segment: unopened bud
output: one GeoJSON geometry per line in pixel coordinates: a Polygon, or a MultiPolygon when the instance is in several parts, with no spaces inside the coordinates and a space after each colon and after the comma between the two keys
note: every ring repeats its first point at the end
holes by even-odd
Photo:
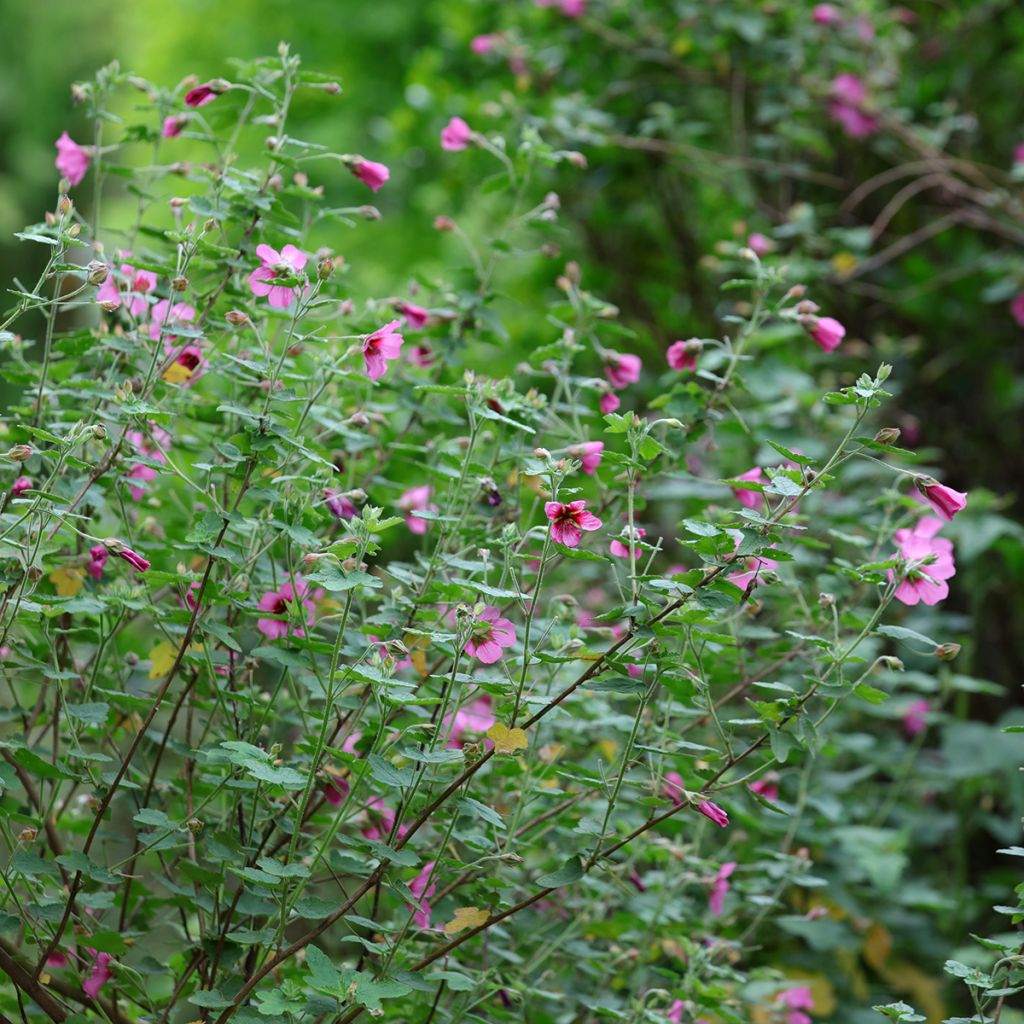
{"type": "Polygon", "coordinates": [[[338,95],[342,91],[339,83],[335,82],[329,82],[325,83],[322,83],[320,87],[330,95],[338,95]]]}
{"type": "Polygon", "coordinates": [[[334,274],[335,266],[333,259],[329,258],[325,258],[320,261],[317,266],[318,277],[322,282],[327,280],[334,274]]]}
{"type": "Polygon", "coordinates": [[[560,198],[558,194],[552,191],[552,192],[547,193],[544,199],[544,205],[548,208],[554,210],[560,209],[560,198]]]}
{"type": "Polygon", "coordinates": [[[383,218],[378,208],[372,205],[367,204],[359,207],[357,211],[362,218],[368,221],[378,221],[383,218]]]}
{"type": "Polygon", "coordinates": [[[70,226],[67,231],[67,235],[73,238],[78,237],[81,231],[81,225],[76,223],[70,226]]]}
{"type": "Polygon", "coordinates": [[[234,309],[229,311],[225,314],[225,318],[230,325],[239,326],[250,322],[248,315],[243,311],[234,309]]]}
{"type": "Polygon", "coordinates": [[[793,286],[789,289],[784,297],[783,302],[795,299],[802,299],[806,292],[806,286],[802,284],[798,284],[793,286]]]}
{"type": "Polygon", "coordinates": [[[88,263],[86,268],[87,274],[87,280],[90,285],[97,286],[102,285],[106,280],[109,274],[108,267],[101,261],[97,260],[93,260],[88,263]]]}
{"type": "Polygon", "coordinates": [[[537,459],[550,459],[551,455],[550,451],[545,448],[539,447],[534,449],[533,454],[537,459]]]}
{"type": "Polygon", "coordinates": [[[884,667],[892,671],[904,671],[904,665],[902,660],[897,657],[888,655],[880,658],[879,660],[884,667]]]}
{"type": "Polygon", "coordinates": [[[65,194],[62,194],[59,199],[57,206],[58,211],[60,214],[65,216],[71,213],[74,208],[73,202],[69,196],[65,194]]]}
{"type": "Polygon", "coordinates": [[[581,169],[585,169],[588,166],[586,157],[581,152],[575,151],[570,151],[565,154],[568,161],[574,166],[581,169]]]}
{"type": "Polygon", "coordinates": [[[823,592],[819,594],[819,603],[822,608],[829,609],[835,606],[836,602],[836,597],[831,593],[823,592]]]}
{"type": "Polygon", "coordinates": [[[326,553],[311,553],[304,555],[302,560],[304,565],[308,567],[313,567],[322,559],[329,557],[326,553]]]}
{"type": "Polygon", "coordinates": [[[18,444],[7,451],[7,456],[10,460],[21,463],[26,461],[34,454],[33,449],[30,445],[24,444],[18,444]]]}
{"type": "Polygon", "coordinates": [[[171,283],[173,291],[182,292],[188,289],[189,284],[188,279],[184,275],[173,279],[171,283]]]}
{"type": "Polygon", "coordinates": [[[958,655],[962,646],[955,643],[945,643],[936,647],[934,653],[937,658],[942,661],[949,662],[953,661],[958,655]]]}
{"type": "Polygon", "coordinates": [[[99,440],[104,440],[107,436],[107,429],[101,424],[95,424],[89,428],[94,439],[99,440]]]}
{"type": "Polygon", "coordinates": [[[455,223],[449,216],[440,215],[435,218],[433,225],[434,229],[441,232],[451,231],[455,229],[455,223]]]}
{"type": "Polygon", "coordinates": [[[107,312],[115,312],[119,307],[121,303],[117,300],[104,300],[97,303],[101,308],[107,312]]]}
{"type": "Polygon", "coordinates": [[[194,835],[200,834],[204,828],[204,822],[197,818],[190,818],[187,823],[188,830],[194,835]]]}
{"type": "Polygon", "coordinates": [[[877,443],[888,446],[894,444],[899,440],[901,433],[900,429],[895,427],[887,427],[879,430],[876,434],[874,439],[877,443]]]}
{"type": "Polygon", "coordinates": [[[796,311],[800,316],[813,316],[818,312],[820,308],[817,304],[810,300],[805,299],[797,304],[796,311]]]}
{"type": "Polygon", "coordinates": [[[348,419],[347,424],[358,427],[364,427],[369,424],[369,420],[365,413],[360,411],[353,414],[348,419]]]}
{"type": "MultiPolygon", "coordinates": [[[[279,192],[283,187],[283,177],[279,174],[274,174],[268,181],[268,185],[272,191],[279,192]]],[[[272,140],[268,139],[268,146],[272,140]]]]}

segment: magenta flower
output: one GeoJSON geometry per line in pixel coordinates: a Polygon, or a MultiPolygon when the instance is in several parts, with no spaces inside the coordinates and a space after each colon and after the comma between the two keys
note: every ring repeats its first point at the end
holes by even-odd
{"type": "Polygon", "coordinates": [[[801,986],[781,991],[776,997],[776,1002],[787,1008],[788,1012],[785,1014],[786,1024],[812,1024],[811,1017],[802,1011],[806,1009],[813,1009],[814,1005],[813,995],[807,986],[801,986]]]}
{"type": "Polygon", "coordinates": [[[426,863],[418,875],[409,885],[409,889],[419,904],[421,909],[417,910],[410,905],[409,909],[414,911],[414,922],[421,930],[430,928],[431,908],[427,901],[436,891],[437,886],[433,880],[435,861],[431,861],[426,863]]]}
{"type": "Polygon", "coordinates": [[[775,249],[775,245],[768,237],[761,233],[751,233],[747,240],[747,245],[757,256],[762,257],[775,249]]]}
{"type": "Polygon", "coordinates": [[[1018,143],[1013,150],[1013,164],[1015,168],[1024,165],[1024,143],[1018,143]]]}
{"type": "Polygon", "coordinates": [[[841,23],[842,18],[838,9],[832,3],[819,3],[813,8],[812,15],[812,21],[816,24],[826,26],[834,26],[841,23]]]}
{"type": "Polygon", "coordinates": [[[57,156],[55,162],[56,169],[66,178],[71,186],[76,186],[82,181],[88,170],[90,160],[88,152],[81,146],[72,140],[65,130],[56,141],[57,156]]]}
{"type": "MultiPolygon", "coordinates": [[[[146,295],[157,286],[157,276],[154,272],[139,270],[128,264],[122,264],[119,271],[125,280],[124,290],[130,298],[129,310],[132,316],[139,318],[148,310],[146,295]]],[[[96,293],[95,301],[109,311],[115,310],[122,304],[121,289],[111,272],[107,277],[96,293]]]]}
{"type": "Polygon", "coordinates": [[[666,1019],[674,1024],[682,1024],[683,1019],[683,1015],[686,1009],[686,1005],[685,1001],[676,999],[671,1005],[665,1014],[666,1019]]]}
{"type": "Polygon", "coordinates": [[[608,414],[616,411],[620,406],[621,402],[617,395],[612,391],[607,391],[600,396],[599,403],[599,409],[602,414],[608,414]]]}
{"type": "Polygon", "coordinates": [[[12,497],[18,497],[33,487],[32,482],[30,478],[26,476],[22,476],[17,478],[12,486],[11,491],[12,497]]]}
{"type": "Polygon", "coordinates": [[[661,794],[667,798],[673,803],[678,806],[682,804],[685,796],[685,789],[683,779],[681,775],[673,770],[664,775],[661,794]]]}
{"type": "Polygon", "coordinates": [[[569,547],[577,547],[580,541],[582,531],[594,531],[600,528],[603,522],[585,508],[586,503],[583,499],[565,504],[554,501],[550,501],[545,504],[545,515],[551,522],[550,530],[552,539],[569,547]]]}
{"type": "Polygon", "coordinates": [[[491,708],[490,696],[483,695],[459,709],[452,715],[446,715],[442,721],[441,733],[446,733],[450,726],[451,730],[446,747],[452,749],[461,749],[463,734],[467,732],[483,734],[494,725],[496,720],[491,708]]]}
{"type": "Polygon", "coordinates": [[[323,495],[328,508],[335,517],[340,520],[349,520],[357,517],[358,509],[350,498],[343,494],[339,494],[329,489],[324,489],[323,495]]]}
{"type": "Polygon", "coordinates": [[[440,140],[442,148],[447,151],[460,151],[466,149],[472,140],[472,130],[462,118],[453,116],[440,133],[440,140]]]}
{"type": "Polygon", "coordinates": [[[586,11],[586,0],[561,0],[561,10],[564,15],[568,17],[575,18],[581,17],[586,11]]]}
{"type": "Polygon", "coordinates": [[[415,344],[409,352],[410,361],[416,366],[423,369],[428,368],[434,364],[434,355],[432,350],[428,344],[422,343],[415,344]]]}
{"type": "Polygon", "coordinates": [[[91,998],[95,999],[104,985],[111,979],[112,973],[109,966],[113,959],[110,954],[93,950],[88,950],[94,957],[94,961],[89,973],[82,985],[82,991],[91,998]]]}
{"type": "Polygon", "coordinates": [[[122,546],[114,552],[135,569],[138,573],[142,574],[150,568],[151,564],[146,558],[129,548],[122,546]]]}
{"type": "Polygon", "coordinates": [[[182,114],[170,115],[165,118],[162,124],[162,138],[173,138],[178,137],[185,126],[189,122],[187,116],[182,114]]]}
{"type": "Polygon", "coordinates": [[[638,356],[631,354],[609,353],[605,366],[605,375],[610,384],[615,388],[620,390],[636,382],[639,378],[642,363],[638,356]]]}
{"type": "Polygon", "coordinates": [[[965,508],[967,496],[966,492],[960,492],[939,483],[931,477],[919,476],[914,479],[919,491],[923,494],[940,518],[948,522],[952,520],[957,513],[965,508]]]}
{"type": "Polygon", "coordinates": [[[300,276],[307,262],[307,256],[291,244],[286,244],[280,253],[266,244],[260,244],[255,251],[262,264],[250,274],[249,281],[250,290],[257,296],[262,297],[266,296],[270,305],[276,308],[288,308],[300,292],[300,288],[293,286],[276,285],[269,283],[281,276],[291,277],[300,276]]]}
{"type": "Polygon", "coordinates": [[[334,807],[340,807],[345,803],[350,787],[346,779],[340,777],[332,774],[328,774],[324,787],[324,799],[334,807]]]}
{"type": "Polygon", "coordinates": [[[776,802],[779,797],[779,787],[771,776],[752,782],[749,787],[751,791],[761,796],[765,799],[771,802],[776,802]]]}
{"type": "Polygon", "coordinates": [[[198,345],[187,345],[179,349],[175,341],[168,339],[164,344],[166,360],[173,358],[173,362],[163,374],[163,378],[167,383],[178,384],[186,388],[191,386],[205,372],[209,365],[198,345]]]}
{"type": "Polygon", "coordinates": [[[700,343],[696,338],[689,341],[677,340],[668,348],[666,353],[667,361],[670,368],[679,371],[695,371],[697,363],[697,356],[701,347],[700,343]]]}
{"type": "Polygon", "coordinates": [[[845,336],[846,330],[844,326],[836,320],[830,317],[819,317],[811,315],[800,318],[801,325],[813,340],[826,352],[833,352],[839,345],[845,336]]]}
{"type": "Polygon", "coordinates": [[[360,159],[349,165],[351,173],[373,192],[377,191],[390,179],[390,172],[388,167],[382,163],[360,159]]]}
{"type": "Polygon", "coordinates": [[[1012,315],[1019,327],[1024,327],[1024,291],[1013,299],[1010,305],[1010,310],[1012,315]]]}
{"type": "Polygon", "coordinates": [[[408,528],[413,534],[422,535],[428,530],[428,520],[410,515],[415,511],[436,511],[437,507],[429,502],[433,490],[428,484],[409,489],[403,493],[398,502],[400,510],[405,513],[405,520],[408,528]]]}
{"type": "MultiPolygon", "coordinates": [[[[151,443],[148,437],[140,431],[128,431],[125,436],[128,443],[132,445],[138,454],[160,464],[166,463],[167,458],[164,450],[170,446],[171,435],[151,421],[150,428],[153,439],[151,443]]],[[[128,478],[148,483],[156,479],[159,471],[151,466],[136,462],[128,474],[128,478]]],[[[145,496],[146,488],[131,485],[130,492],[133,500],[138,501],[145,496]]]]}
{"type": "Polygon", "coordinates": [[[404,338],[396,330],[400,325],[398,320],[393,320],[366,337],[363,342],[362,349],[365,365],[365,372],[371,381],[376,381],[385,373],[388,361],[398,358],[404,338]]]}
{"type": "MultiPolygon", "coordinates": [[[[617,538],[610,543],[610,551],[613,556],[623,558],[631,558],[631,553],[630,546],[623,544],[621,540],[617,538]]],[[[633,541],[637,541],[643,538],[647,532],[642,528],[635,528],[632,530],[633,536],[633,541]]],[[[631,545],[637,557],[639,557],[640,549],[635,544],[631,545]]]]}
{"type": "MultiPolygon", "coordinates": [[[[775,560],[761,556],[748,556],[741,560],[743,571],[729,574],[727,578],[737,586],[745,589],[753,581],[758,581],[762,573],[776,569],[778,564],[775,560]]],[[[742,534],[738,531],[727,531],[733,537],[735,542],[734,551],[738,549],[742,541],[742,534]]]]}
{"type": "Polygon", "coordinates": [[[863,81],[856,75],[849,73],[841,73],[831,82],[831,95],[839,102],[851,105],[857,105],[865,101],[867,94],[863,81]]]}
{"type": "Polygon", "coordinates": [[[722,913],[725,898],[730,888],[729,879],[737,866],[737,862],[725,862],[719,869],[713,880],[708,900],[709,909],[713,915],[718,916],[722,913]]]}
{"type": "Polygon", "coordinates": [[[427,324],[430,314],[428,310],[413,304],[403,302],[397,305],[397,310],[405,320],[408,327],[418,330],[423,328],[427,324]]]}
{"type": "Polygon", "coordinates": [[[89,575],[98,580],[102,578],[104,568],[109,556],[109,551],[107,547],[101,544],[92,546],[89,550],[90,560],[85,569],[89,575]]]}
{"type": "Polygon", "coordinates": [[[603,451],[605,446],[603,442],[595,441],[590,441],[571,446],[567,450],[567,454],[581,461],[581,468],[583,472],[592,476],[602,461],[603,451]]]}
{"type": "Polygon", "coordinates": [[[907,736],[913,738],[921,734],[927,727],[927,716],[930,710],[930,703],[925,699],[921,698],[913,701],[904,709],[902,716],[903,728],[907,736]]]}
{"type": "MultiPolygon", "coordinates": [[[[913,529],[903,529],[896,531],[894,538],[899,548],[899,556],[908,566],[907,577],[900,583],[895,592],[895,597],[903,603],[912,606],[921,602],[931,606],[948,596],[949,589],[947,581],[956,574],[952,542],[936,535],[943,525],[940,520],[924,516],[913,529]]],[[[893,571],[889,570],[889,579],[894,577],[893,571]]]]}
{"type": "Polygon", "coordinates": [[[877,118],[863,109],[867,96],[866,88],[858,76],[848,73],[844,73],[837,76],[832,82],[831,91],[833,99],[829,106],[829,114],[843,129],[848,136],[858,139],[866,138],[878,131],[879,123],[877,118]]]}
{"type": "Polygon", "coordinates": [[[219,91],[215,90],[210,82],[206,82],[196,87],[187,92],[184,99],[185,104],[192,108],[200,108],[214,101],[219,94],[219,91]]]}
{"type": "Polygon", "coordinates": [[[195,308],[185,303],[177,303],[171,304],[165,299],[154,304],[150,316],[150,322],[147,329],[150,336],[153,340],[157,340],[163,335],[174,338],[173,328],[178,325],[193,324],[196,314],[195,308]]]}
{"type": "Polygon", "coordinates": [[[516,632],[513,623],[507,619],[501,617],[498,609],[492,606],[486,606],[476,618],[470,639],[466,642],[464,650],[468,654],[477,658],[484,664],[493,664],[502,657],[502,649],[513,646],[516,639],[516,632]]]}
{"type": "Polygon", "coordinates": [[[305,625],[312,625],[314,620],[315,604],[308,598],[309,585],[304,579],[297,579],[294,585],[290,582],[283,584],[278,590],[266,592],[260,599],[257,606],[259,610],[271,613],[276,618],[258,618],[257,623],[258,630],[271,640],[285,637],[291,634],[300,637],[306,636],[303,626],[293,627],[291,621],[294,608],[301,606],[300,614],[304,617],[305,625]]]}
{"type": "MultiPolygon", "coordinates": [[[[732,488],[734,495],[741,504],[754,510],[762,502],[762,492],[741,488],[732,488]]],[[[763,483],[763,470],[759,467],[754,467],[733,479],[758,483],[763,483]]]]}
{"type": "Polygon", "coordinates": [[[698,805],[698,811],[713,822],[723,828],[729,826],[729,819],[727,813],[717,805],[710,801],[706,800],[702,800],[698,805]]]}
{"type": "MultiPolygon", "coordinates": [[[[363,836],[369,839],[379,841],[387,841],[395,827],[396,816],[380,797],[373,797],[367,800],[366,808],[371,814],[371,823],[361,831],[363,836]]],[[[408,832],[408,825],[399,825],[396,834],[397,838],[403,838],[408,832]]]]}
{"type": "Polygon", "coordinates": [[[482,55],[491,51],[501,40],[501,35],[493,33],[491,34],[483,34],[475,36],[471,41],[470,46],[471,52],[477,55],[482,55]]]}

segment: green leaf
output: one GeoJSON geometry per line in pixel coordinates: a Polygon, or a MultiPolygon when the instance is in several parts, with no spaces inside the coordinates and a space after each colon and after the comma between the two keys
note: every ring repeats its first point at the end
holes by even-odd
{"type": "Polygon", "coordinates": [[[583,877],[583,869],[581,860],[577,855],[570,858],[556,871],[540,876],[536,881],[538,885],[544,888],[556,888],[576,882],[583,877]]]}

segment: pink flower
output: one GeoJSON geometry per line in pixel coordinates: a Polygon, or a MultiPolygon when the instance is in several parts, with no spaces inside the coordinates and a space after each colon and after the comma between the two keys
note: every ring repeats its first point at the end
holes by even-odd
{"type": "Polygon", "coordinates": [[[434,361],[434,355],[429,345],[425,343],[420,343],[414,345],[409,352],[410,361],[417,367],[425,369],[433,365],[434,361]]]}
{"type": "Polygon", "coordinates": [[[747,245],[757,256],[762,257],[775,249],[775,245],[768,237],[761,233],[752,233],[747,240],[747,245]]]}
{"type": "Polygon", "coordinates": [[[842,73],[831,82],[831,95],[839,102],[853,106],[861,104],[866,98],[866,89],[861,79],[856,75],[849,73],[842,73]]]}
{"type": "Polygon", "coordinates": [[[150,322],[147,329],[150,336],[153,340],[157,340],[163,335],[174,337],[170,330],[176,325],[192,324],[197,313],[192,306],[184,303],[175,303],[171,305],[167,299],[158,301],[153,307],[150,316],[150,322]]]}
{"type": "Polygon", "coordinates": [[[684,783],[681,775],[676,772],[672,771],[665,774],[661,791],[661,794],[671,800],[677,807],[683,803],[685,791],[684,783]]]}
{"type": "Polygon", "coordinates": [[[567,453],[572,457],[580,460],[582,471],[589,475],[593,475],[602,461],[603,451],[605,446],[603,442],[595,441],[590,441],[571,446],[567,449],[567,453]]]}
{"type": "Polygon", "coordinates": [[[309,588],[308,583],[302,579],[297,579],[294,585],[290,582],[285,583],[276,591],[266,592],[260,599],[257,606],[259,610],[272,613],[276,618],[258,618],[256,627],[270,640],[286,637],[291,633],[299,637],[305,636],[305,628],[292,626],[292,609],[300,605],[306,625],[311,625],[314,620],[315,605],[307,596],[309,588]]]}
{"type": "MultiPolygon", "coordinates": [[[[900,583],[895,592],[895,597],[903,603],[912,606],[922,601],[927,605],[933,605],[948,596],[948,580],[956,574],[952,541],[935,535],[942,527],[942,521],[929,517],[923,517],[913,529],[903,529],[896,531],[894,539],[899,547],[899,555],[910,567],[907,577],[900,583]]],[[[889,570],[889,578],[893,579],[893,571],[889,570]]]]}
{"type": "Polygon", "coordinates": [[[924,698],[912,701],[904,710],[902,716],[902,722],[904,730],[907,736],[912,738],[921,734],[927,727],[927,716],[930,710],[930,703],[924,698]]]}
{"type": "Polygon", "coordinates": [[[288,308],[300,292],[299,287],[270,284],[280,276],[293,277],[300,276],[307,262],[307,256],[294,246],[290,244],[285,245],[280,253],[268,245],[260,244],[255,251],[262,264],[249,275],[249,286],[254,295],[261,297],[267,296],[270,306],[277,308],[288,308]]]}
{"type": "Polygon", "coordinates": [[[682,1024],[683,1016],[686,1009],[686,1003],[682,1000],[675,1000],[666,1012],[665,1016],[667,1020],[676,1024],[682,1024]]]}
{"type": "Polygon", "coordinates": [[[414,910],[414,922],[421,930],[430,928],[431,908],[427,901],[436,891],[436,883],[432,880],[436,861],[431,861],[426,863],[421,871],[409,885],[410,891],[420,905],[421,909],[417,910],[410,906],[410,910],[414,910]]]}
{"type": "Polygon", "coordinates": [[[56,141],[57,155],[55,162],[56,168],[72,187],[78,185],[86,175],[90,162],[88,152],[81,146],[72,140],[65,130],[56,141]]]}
{"type": "Polygon", "coordinates": [[[635,868],[631,868],[628,874],[628,878],[631,883],[636,888],[638,892],[642,893],[646,891],[647,887],[642,878],[635,868]]]}
{"type": "MultiPolygon", "coordinates": [[[[128,264],[121,264],[120,271],[125,280],[124,290],[132,297],[129,307],[130,313],[137,318],[144,314],[149,307],[145,295],[156,288],[157,275],[151,271],[139,270],[128,264]]],[[[95,301],[111,312],[122,305],[121,289],[111,272],[97,291],[95,301]]]]}
{"type": "Polygon", "coordinates": [[[333,807],[339,807],[344,804],[350,790],[350,786],[346,779],[330,774],[329,773],[325,782],[324,793],[324,797],[333,807]]]}
{"type": "Polygon", "coordinates": [[[340,520],[349,520],[355,518],[359,510],[348,496],[334,492],[329,489],[324,489],[323,495],[328,508],[335,517],[340,520]]]}
{"type": "Polygon", "coordinates": [[[914,483],[931,505],[940,518],[948,522],[952,520],[957,513],[965,508],[967,496],[966,492],[960,492],[939,483],[930,477],[917,476],[914,483]]]}
{"type": "Polygon", "coordinates": [[[99,544],[89,548],[90,562],[86,565],[86,570],[89,575],[98,580],[102,578],[104,567],[109,557],[109,552],[106,546],[99,544]]]}
{"type": "Polygon", "coordinates": [[[475,620],[471,637],[466,643],[464,648],[466,653],[479,659],[483,664],[493,664],[502,657],[502,649],[513,646],[516,639],[515,627],[510,620],[500,617],[499,609],[487,605],[475,620]]]}
{"type": "Polygon", "coordinates": [[[1013,150],[1013,163],[1016,168],[1024,164],[1024,143],[1018,143],[1013,150]]]}
{"type": "Polygon", "coordinates": [[[726,827],[729,823],[729,819],[727,813],[717,805],[710,801],[706,800],[702,800],[699,804],[697,809],[702,814],[721,827],[726,827]]]}
{"type": "Polygon", "coordinates": [[[830,317],[812,316],[801,317],[801,325],[813,340],[826,352],[832,352],[837,348],[844,338],[846,330],[842,324],[830,317]]]}
{"type": "MultiPolygon", "coordinates": [[[[171,440],[170,434],[150,421],[151,440],[140,431],[128,431],[125,436],[127,441],[131,444],[139,455],[161,464],[166,463],[167,459],[164,450],[170,446],[171,440]]],[[[159,471],[152,466],[137,462],[128,473],[128,478],[148,483],[156,479],[159,471]]],[[[131,485],[130,492],[133,500],[138,501],[145,496],[146,488],[131,485]]]]}
{"type": "MultiPolygon", "coordinates": [[[[761,492],[742,488],[732,488],[734,495],[741,504],[754,510],[761,502],[763,497],[761,492]]],[[[754,467],[733,479],[758,483],[763,483],[763,470],[759,467],[754,467]]]]}
{"type": "Polygon", "coordinates": [[[109,965],[114,958],[108,953],[90,950],[95,958],[90,971],[82,985],[82,991],[91,998],[95,999],[104,985],[109,981],[112,975],[109,965]]]}
{"type": "Polygon", "coordinates": [[[115,553],[133,567],[140,574],[146,572],[151,566],[151,562],[131,549],[126,547],[120,547],[115,553]]]}
{"type": "Polygon", "coordinates": [[[200,85],[187,92],[184,99],[185,104],[192,108],[198,108],[206,105],[214,101],[219,94],[219,91],[214,89],[212,83],[208,82],[200,85]]]}
{"type": "Polygon", "coordinates": [[[409,489],[403,493],[398,502],[399,507],[406,516],[405,520],[409,531],[420,536],[428,530],[428,520],[410,515],[415,511],[437,511],[436,505],[430,503],[432,489],[428,484],[409,489]]]}
{"type": "Polygon", "coordinates": [[[600,396],[599,403],[599,409],[602,414],[608,414],[616,411],[620,406],[621,402],[617,395],[611,391],[607,391],[600,396]]]}
{"type": "Polygon", "coordinates": [[[725,862],[719,869],[712,883],[708,901],[709,908],[713,915],[718,916],[722,913],[725,898],[731,885],[728,880],[737,866],[737,862],[725,862]]]}
{"type": "Polygon", "coordinates": [[[786,1015],[786,1024],[811,1024],[811,1018],[802,1010],[814,1008],[814,1001],[810,990],[806,985],[781,991],[776,997],[776,1001],[789,1010],[786,1015]]]}
{"type": "Polygon", "coordinates": [[[187,345],[178,349],[175,341],[169,339],[164,342],[165,352],[165,358],[173,358],[173,362],[163,374],[163,378],[167,383],[178,384],[186,388],[191,386],[208,369],[208,362],[204,357],[198,345],[187,345]]]}
{"type": "Polygon", "coordinates": [[[761,796],[765,799],[771,802],[776,802],[779,797],[779,789],[777,783],[770,776],[751,783],[749,787],[751,791],[761,796]]]}
{"type": "Polygon", "coordinates": [[[390,179],[390,172],[388,167],[382,163],[360,159],[349,166],[352,174],[373,192],[377,191],[390,179]]]}
{"type": "Polygon", "coordinates": [[[668,364],[671,369],[679,371],[695,371],[697,363],[697,356],[701,348],[701,343],[696,338],[689,341],[677,340],[668,348],[666,355],[668,364]]]}
{"type": "Polygon", "coordinates": [[[173,138],[179,136],[184,127],[188,123],[188,119],[186,115],[178,114],[180,115],[170,115],[165,118],[162,125],[162,138],[173,138]]]}
{"type": "Polygon", "coordinates": [[[494,725],[496,720],[491,709],[491,702],[489,696],[483,695],[456,711],[453,717],[450,713],[443,718],[441,731],[443,735],[451,727],[451,732],[445,746],[450,749],[460,749],[463,734],[467,732],[483,734],[494,725]]]}
{"type": "Polygon", "coordinates": [[[1010,310],[1013,317],[1020,327],[1024,327],[1024,291],[1013,299],[1010,305],[1010,310]]]}
{"type": "Polygon", "coordinates": [[[631,354],[609,353],[605,368],[606,378],[613,387],[620,390],[637,381],[639,377],[642,364],[638,356],[631,354]]]}
{"type": "Polygon", "coordinates": [[[833,5],[829,3],[820,3],[813,8],[812,15],[812,21],[816,24],[827,26],[833,26],[841,23],[842,18],[838,9],[833,5]]]}
{"type": "Polygon", "coordinates": [[[482,55],[491,51],[501,40],[500,34],[482,34],[474,37],[470,44],[471,52],[477,55],[482,55]]]}
{"type": "Polygon", "coordinates": [[[561,0],[561,10],[564,15],[568,17],[575,18],[581,17],[586,11],[586,0],[561,0]]]}
{"type": "MultiPolygon", "coordinates": [[[[380,797],[373,797],[366,801],[367,810],[373,812],[374,819],[380,824],[372,823],[362,830],[363,836],[369,839],[379,841],[387,841],[395,827],[396,818],[394,813],[380,797]]],[[[398,839],[404,837],[408,831],[408,825],[399,825],[396,835],[398,839]]]]}
{"type": "Polygon", "coordinates": [[[12,486],[11,492],[13,497],[18,497],[33,487],[32,482],[30,478],[26,476],[22,476],[17,478],[12,486]]]}
{"type": "Polygon", "coordinates": [[[461,117],[453,117],[441,131],[440,138],[442,148],[447,151],[460,151],[466,149],[472,140],[472,130],[461,117]]]}
{"type": "Polygon", "coordinates": [[[430,314],[428,310],[424,308],[413,304],[403,302],[397,305],[397,310],[405,320],[407,325],[413,329],[421,329],[427,324],[430,314]]]}
{"type": "Polygon", "coordinates": [[[371,381],[376,381],[385,373],[388,361],[398,358],[404,338],[395,330],[400,326],[398,320],[393,320],[369,335],[364,339],[362,347],[366,373],[371,381]]]}
{"type": "MultiPolygon", "coordinates": [[[[614,557],[631,558],[630,547],[617,538],[612,541],[610,545],[610,552],[614,557]]],[[[633,540],[637,541],[643,538],[646,533],[645,529],[635,527],[633,530],[633,540]]],[[[634,547],[637,558],[639,555],[639,547],[634,547]]]]}
{"type": "Polygon", "coordinates": [[[829,114],[843,129],[848,136],[859,139],[867,137],[875,133],[879,128],[878,118],[862,109],[868,93],[859,76],[843,72],[832,81],[831,91],[833,99],[829,106],[829,114]]]}
{"type": "MultiPolygon", "coordinates": [[[[737,586],[745,589],[753,581],[758,581],[762,573],[775,570],[778,564],[775,560],[761,556],[748,556],[742,559],[743,571],[729,574],[727,578],[737,586]]],[[[738,549],[742,541],[742,534],[738,531],[729,530],[729,534],[733,537],[735,542],[734,551],[738,549]]]]}
{"type": "Polygon", "coordinates": [[[577,547],[581,537],[581,531],[593,531],[599,529],[602,524],[600,520],[585,508],[586,503],[583,499],[565,504],[554,501],[550,501],[545,504],[545,515],[551,522],[551,535],[552,539],[569,547],[577,547]]]}

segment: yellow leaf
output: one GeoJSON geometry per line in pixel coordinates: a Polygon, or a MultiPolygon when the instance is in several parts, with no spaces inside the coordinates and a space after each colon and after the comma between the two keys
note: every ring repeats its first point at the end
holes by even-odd
{"type": "Polygon", "coordinates": [[[843,251],[835,254],[831,261],[833,267],[837,274],[841,276],[848,275],[858,264],[858,258],[851,253],[843,251]]]}
{"type": "Polygon", "coordinates": [[[597,749],[607,761],[611,762],[615,760],[620,747],[614,740],[608,739],[603,739],[597,742],[597,749]]]}
{"type": "Polygon", "coordinates": [[[892,937],[888,930],[878,921],[873,921],[866,933],[864,945],[864,959],[877,970],[881,970],[887,961],[892,949],[893,943],[892,937]]]}
{"type": "Polygon", "coordinates": [[[64,597],[74,597],[83,588],[84,574],[82,570],[76,567],[66,566],[55,570],[49,577],[50,581],[54,584],[58,595],[64,597]]]}
{"type": "Polygon", "coordinates": [[[448,935],[453,935],[467,928],[476,928],[485,924],[489,919],[489,912],[475,907],[465,907],[456,909],[454,918],[444,925],[443,932],[448,935]]]}
{"type": "Polygon", "coordinates": [[[520,749],[526,749],[528,745],[527,735],[523,729],[517,728],[509,729],[505,724],[497,722],[488,730],[486,735],[494,742],[496,752],[500,754],[513,754],[520,749]]]}
{"type": "Polygon", "coordinates": [[[149,654],[151,665],[148,678],[156,679],[165,675],[171,670],[178,653],[178,648],[167,641],[162,641],[153,647],[149,654]]]}
{"type": "Polygon", "coordinates": [[[173,384],[182,384],[191,379],[193,372],[191,369],[181,363],[175,362],[166,370],[162,376],[164,381],[173,384]]]}

